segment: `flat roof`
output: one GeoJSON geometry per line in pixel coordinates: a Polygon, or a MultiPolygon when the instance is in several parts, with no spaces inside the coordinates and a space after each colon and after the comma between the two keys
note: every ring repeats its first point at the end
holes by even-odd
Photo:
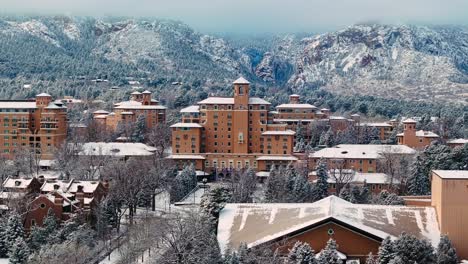
{"type": "Polygon", "coordinates": [[[341,144],[334,147],[326,148],[320,150],[310,154],[309,157],[314,158],[327,158],[331,159],[335,158],[340,159],[378,159],[381,157],[381,153],[402,154],[414,154],[417,152],[415,150],[407,146],[403,145],[387,145],[367,144],[369,145],[361,144],[341,144]]]}
{"type": "Polygon", "coordinates": [[[202,126],[200,124],[196,123],[177,123],[170,126],[172,128],[202,128],[202,126]]]}
{"type": "Polygon", "coordinates": [[[188,155],[182,154],[173,154],[168,157],[168,159],[177,159],[194,160],[205,160],[206,158],[204,156],[200,155],[194,155],[186,154],[188,155]]]}
{"type": "Polygon", "coordinates": [[[446,179],[468,179],[468,171],[460,170],[433,170],[433,172],[441,178],[446,179]]]}
{"type": "Polygon", "coordinates": [[[289,155],[279,156],[270,155],[266,156],[261,156],[257,158],[258,161],[267,160],[271,160],[288,161],[297,161],[298,159],[297,157],[289,155]]]}
{"type": "Polygon", "coordinates": [[[466,144],[468,143],[468,139],[460,138],[456,139],[452,139],[447,141],[447,143],[452,144],[466,144]]]}
{"type": "Polygon", "coordinates": [[[264,135],[294,135],[297,133],[291,130],[286,130],[284,131],[266,131],[261,134],[264,135]]]}
{"type": "Polygon", "coordinates": [[[282,104],[277,106],[276,108],[279,109],[295,109],[299,108],[304,109],[317,109],[317,107],[313,105],[309,104],[294,104],[288,103],[290,104],[282,104]]]}
{"type": "MultiPolygon", "coordinates": [[[[198,102],[198,104],[234,104],[234,98],[232,97],[210,97],[198,102]]],[[[249,104],[261,104],[270,105],[271,103],[260,98],[254,97],[250,97],[249,100],[249,104]]]]}
{"type": "Polygon", "coordinates": [[[193,106],[186,107],[180,110],[181,113],[198,113],[199,111],[199,106],[197,105],[191,105],[193,106]]]}

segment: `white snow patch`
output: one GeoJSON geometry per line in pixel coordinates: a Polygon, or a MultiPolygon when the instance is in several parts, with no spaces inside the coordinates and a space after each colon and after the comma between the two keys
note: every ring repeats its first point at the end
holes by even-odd
{"type": "Polygon", "coordinates": [[[274,222],[276,214],[277,214],[278,210],[278,208],[274,208],[270,213],[269,224],[272,224],[274,222]]]}
{"type": "Polygon", "coordinates": [[[248,215],[250,210],[248,209],[244,209],[242,214],[242,218],[240,228],[239,226],[239,231],[243,229],[245,226],[248,215]]]}
{"type": "Polygon", "coordinates": [[[395,47],[392,51],[392,59],[395,60],[397,59],[398,55],[398,51],[395,47]]]}
{"type": "Polygon", "coordinates": [[[386,215],[388,223],[392,225],[395,225],[391,209],[387,208],[386,211],[386,215]]]}

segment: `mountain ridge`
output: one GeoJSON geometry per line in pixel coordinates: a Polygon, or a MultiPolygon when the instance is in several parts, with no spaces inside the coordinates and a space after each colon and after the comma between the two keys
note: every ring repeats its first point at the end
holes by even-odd
{"type": "Polygon", "coordinates": [[[4,51],[0,56],[0,77],[7,79],[63,79],[80,76],[109,78],[114,85],[124,85],[127,76],[147,79],[149,83],[155,83],[165,89],[170,88],[173,81],[191,84],[193,89],[201,89],[207,93],[229,93],[228,84],[241,74],[250,79],[256,86],[288,92],[304,92],[321,88],[340,94],[359,94],[393,98],[403,98],[421,100],[444,100],[465,103],[468,95],[468,28],[456,26],[440,26],[430,27],[401,25],[354,25],[338,31],[309,36],[289,34],[238,44],[229,39],[200,33],[179,21],[155,19],[99,19],[83,17],[39,17],[0,18],[0,48],[4,51]]]}

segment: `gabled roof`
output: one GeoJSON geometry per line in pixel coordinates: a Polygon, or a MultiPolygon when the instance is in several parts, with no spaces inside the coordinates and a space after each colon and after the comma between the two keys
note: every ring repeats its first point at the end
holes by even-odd
{"type": "Polygon", "coordinates": [[[246,243],[248,247],[252,247],[306,231],[320,224],[331,221],[347,226],[373,239],[382,240],[388,236],[395,239],[403,232],[412,234],[421,239],[428,239],[432,245],[437,246],[440,236],[435,209],[431,207],[415,207],[380,205],[371,205],[353,204],[335,196],[330,196],[314,203],[266,204],[257,203],[247,204],[227,204],[220,213],[217,236],[218,242],[222,252],[229,248],[233,250],[237,249],[241,243],[246,243]]]}
{"type": "Polygon", "coordinates": [[[151,94],[151,92],[147,90],[146,89],[143,93],[142,91],[142,94],[151,94]]]}
{"type": "Polygon", "coordinates": [[[250,82],[245,79],[246,78],[241,77],[239,78],[232,83],[235,84],[250,84],[250,82]]]}
{"type": "Polygon", "coordinates": [[[70,193],[76,193],[78,190],[78,186],[82,186],[83,188],[83,192],[86,193],[94,193],[98,187],[100,182],[96,181],[89,181],[67,180],[69,181],[61,180],[46,180],[41,187],[41,192],[50,192],[54,191],[54,185],[58,185],[61,192],[65,193],[69,192],[70,193]]]}
{"type": "Polygon", "coordinates": [[[105,110],[101,110],[103,109],[95,111],[94,110],[93,114],[109,114],[109,112],[105,110]]]}
{"type": "Polygon", "coordinates": [[[46,93],[41,93],[35,96],[38,97],[50,97],[52,96],[46,93]]]}

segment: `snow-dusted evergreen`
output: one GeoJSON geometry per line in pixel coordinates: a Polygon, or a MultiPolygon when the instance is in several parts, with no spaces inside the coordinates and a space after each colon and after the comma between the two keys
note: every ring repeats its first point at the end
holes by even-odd
{"type": "Polygon", "coordinates": [[[298,240],[290,250],[287,257],[286,264],[318,264],[316,259],[314,250],[312,249],[308,243],[300,242],[298,240]]]}
{"type": "Polygon", "coordinates": [[[327,243],[325,248],[321,251],[319,256],[318,259],[318,263],[322,264],[342,264],[343,262],[339,257],[337,250],[338,250],[338,245],[337,245],[335,240],[331,239],[329,239],[327,243]]]}
{"type": "Polygon", "coordinates": [[[437,248],[436,256],[437,260],[437,264],[455,264],[459,263],[456,251],[449,238],[445,235],[444,234],[441,238],[437,248]]]}
{"type": "Polygon", "coordinates": [[[312,199],[313,201],[317,201],[324,198],[328,196],[328,170],[326,161],[322,159],[320,159],[317,166],[316,171],[317,180],[312,189],[312,199]]]}

